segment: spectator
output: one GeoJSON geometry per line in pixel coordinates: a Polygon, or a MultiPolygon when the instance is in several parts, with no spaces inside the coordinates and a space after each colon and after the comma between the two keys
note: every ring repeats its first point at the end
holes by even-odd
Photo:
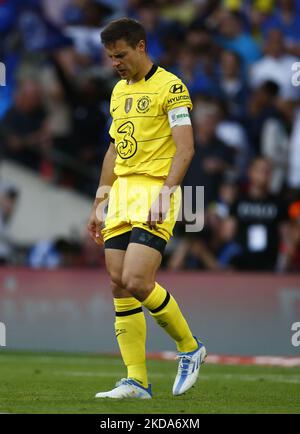
{"type": "Polygon", "coordinates": [[[18,197],[18,190],[14,186],[9,184],[2,181],[0,184],[0,265],[10,263],[12,259],[14,248],[14,244],[12,240],[10,230],[10,226],[11,220],[14,214],[17,201],[18,197]]]}
{"type": "Polygon", "coordinates": [[[2,54],[3,46],[2,47],[3,41],[3,37],[7,35],[12,29],[14,26],[16,13],[17,11],[17,5],[15,1],[12,1],[2,0],[0,4],[0,33],[1,37],[0,44],[0,54],[2,54]]]}
{"type": "Polygon", "coordinates": [[[137,11],[137,17],[141,22],[146,30],[147,36],[147,47],[149,54],[153,61],[158,62],[163,57],[165,53],[162,34],[164,30],[167,23],[166,23],[160,18],[159,9],[155,2],[151,1],[147,1],[143,0],[139,5],[137,11]]]}
{"type": "Polygon", "coordinates": [[[177,247],[171,254],[167,264],[168,269],[177,270],[184,268],[197,268],[217,271],[218,270],[229,268],[231,258],[240,251],[240,247],[232,239],[227,236],[231,234],[230,228],[227,227],[233,223],[228,219],[224,221],[229,213],[229,208],[235,200],[237,195],[236,179],[226,176],[220,186],[219,195],[216,203],[211,203],[205,214],[205,226],[201,232],[191,233],[185,233],[183,225],[177,227],[177,234],[181,235],[179,239],[177,247]]]}
{"type": "Polygon", "coordinates": [[[159,63],[167,57],[167,48],[171,49],[173,42],[178,40],[182,34],[182,26],[173,24],[175,23],[163,17],[162,16],[158,1],[148,0],[141,0],[138,4],[134,11],[132,11],[133,16],[139,20],[143,25],[147,34],[147,49],[151,58],[154,62],[159,63]]]}
{"type": "Polygon", "coordinates": [[[219,34],[217,38],[217,43],[225,49],[236,52],[242,59],[246,67],[252,64],[261,57],[261,51],[259,46],[251,35],[244,31],[241,15],[237,12],[231,12],[225,9],[219,16],[219,20],[217,24],[217,27],[219,34]]]}
{"type": "Polygon", "coordinates": [[[68,267],[77,266],[80,264],[81,246],[77,243],[71,242],[63,238],[57,238],[56,240],[40,241],[35,244],[29,252],[28,257],[27,264],[29,267],[37,269],[42,268],[53,269],[61,267],[68,267]]]}
{"type": "Polygon", "coordinates": [[[197,2],[190,0],[173,0],[164,2],[161,13],[166,19],[170,20],[187,25],[194,19],[196,12],[197,2]]]}
{"type": "Polygon", "coordinates": [[[219,118],[219,122],[217,126],[216,133],[217,137],[222,141],[229,147],[231,148],[234,156],[234,169],[235,173],[239,179],[243,179],[243,177],[251,156],[251,150],[248,141],[246,132],[242,124],[238,122],[228,114],[227,107],[224,103],[216,103],[218,108],[219,118]]]}
{"type": "Polygon", "coordinates": [[[99,161],[102,161],[104,153],[103,145],[105,141],[106,123],[106,119],[101,106],[101,102],[105,97],[105,91],[107,84],[102,80],[87,74],[81,77],[81,80],[73,81],[64,71],[56,61],[55,63],[57,74],[65,99],[66,103],[69,107],[72,126],[70,136],[55,141],[55,149],[68,157],[69,165],[70,170],[66,170],[66,166],[61,168],[63,171],[61,175],[62,179],[66,178],[73,186],[86,193],[92,194],[97,187],[96,183],[97,176],[86,176],[99,171],[99,161]]]}
{"type": "Polygon", "coordinates": [[[240,119],[245,115],[246,105],[249,94],[249,89],[242,70],[242,63],[238,54],[232,51],[226,51],[226,50],[221,53],[220,65],[220,69],[217,83],[218,89],[218,97],[225,102],[228,108],[228,111],[233,118],[240,119]]]}
{"type": "Polygon", "coordinates": [[[57,26],[61,26],[65,23],[64,17],[66,10],[72,6],[70,5],[75,4],[73,0],[42,0],[42,4],[44,13],[48,20],[57,26]]]}
{"type": "Polygon", "coordinates": [[[300,272],[300,201],[297,200],[290,204],[288,212],[289,213],[290,223],[288,227],[284,238],[280,247],[280,253],[277,266],[277,270],[281,272],[300,272]]]}
{"type": "Polygon", "coordinates": [[[76,53],[77,63],[83,67],[87,67],[100,60],[103,53],[102,51],[99,34],[108,17],[113,13],[113,9],[100,1],[92,0],[90,1],[84,1],[79,5],[71,6],[72,10],[76,9],[78,14],[75,16],[78,18],[78,22],[72,23],[65,28],[64,33],[66,35],[72,40],[76,53]]]}
{"type": "Polygon", "coordinates": [[[249,0],[224,0],[223,3],[225,7],[235,11],[238,10],[244,10],[246,11],[249,6],[253,3],[253,7],[257,10],[266,12],[271,11],[274,4],[274,0],[253,0],[255,1],[249,0]]]}
{"type": "Polygon", "coordinates": [[[214,44],[213,34],[209,27],[202,22],[196,20],[187,28],[185,36],[184,45],[186,48],[191,49],[193,53],[197,56],[198,61],[201,66],[203,72],[206,76],[211,77],[215,74],[216,64],[216,60],[219,50],[215,43],[214,44]]]}
{"type": "Polygon", "coordinates": [[[271,81],[266,81],[253,92],[250,97],[247,109],[247,113],[243,123],[247,134],[250,145],[254,154],[258,154],[262,153],[262,133],[265,123],[270,119],[275,119],[282,122],[282,117],[280,112],[276,106],[276,101],[279,89],[277,84],[271,81]]]}
{"type": "Polygon", "coordinates": [[[4,131],[4,153],[5,157],[12,159],[36,171],[40,171],[43,160],[47,155],[51,149],[51,138],[49,134],[48,120],[43,101],[43,92],[38,82],[31,79],[27,79],[20,83],[15,96],[14,105],[7,113],[2,123],[2,127],[4,131]]]}
{"type": "Polygon", "coordinates": [[[287,181],[288,185],[291,189],[300,190],[300,109],[299,105],[295,112],[294,122],[293,122],[290,140],[289,146],[290,150],[289,153],[288,172],[287,181]]]}
{"type": "Polygon", "coordinates": [[[220,0],[200,0],[196,2],[195,2],[197,10],[196,11],[197,18],[200,22],[204,22],[205,20],[209,21],[211,17],[214,13],[219,8],[220,4],[220,0]]]}
{"type": "Polygon", "coordinates": [[[299,60],[294,56],[287,54],[284,44],[283,35],[280,30],[272,29],[268,33],[264,48],[265,53],[263,57],[252,65],[250,72],[250,82],[252,87],[255,88],[259,87],[264,81],[274,81],[279,87],[279,94],[282,99],[297,99],[299,96],[299,91],[291,82],[292,65],[299,60]]]}
{"type": "Polygon", "coordinates": [[[284,42],[286,46],[289,53],[296,56],[300,56],[300,27],[299,29],[300,14],[296,7],[296,0],[277,0],[277,7],[273,13],[263,24],[263,29],[265,36],[270,29],[277,29],[281,31],[284,37],[284,42]]]}
{"type": "Polygon", "coordinates": [[[218,191],[220,183],[225,172],[233,166],[234,156],[232,150],[220,140],[216,137],[216,131],[219,119],[217,107],[212,104],[196,108],[194,114],[195,150],[195,154],[184,180],[183,185],[197,186],[205,186],[205,206],[217,199],[218,191]]]}
{"type": "Polygon", "coordinates": [[[295,120],[295,103],[292,101],[283,101],[283,100],[276,104],[281,114],[281,118],[272,117],[266,120],[262,128],[261,135],[261,150],[262,154],[269,159],[272,163],[273,168],[270,189],[271,192],[277,194],[281,193],[286,183],[288,173],[288,169],[291,150],[291,136],[292,126],[295,120]]]}
{"type": "Polygon", "coordinates": [[[72,45],[71,40],[65,36],[61,29],[48,20],[44,12],[40,0],[28,0],[22,1],[16,0],[15,3],[17,4],[15,22],[17,31],[21,41],[23,51],[27,53],[33,53],[35,54],[42,50],[61,50],[72,45]]]}
{"type": "MultiPolygon", "coordinates": [[[[5,75],[4,80],[5,83],[0,83],[0,121],[3,119],[6,113],[11,106],[13,102],[13,92],[15,85],[15,77],[16,69],[18,61],[13,55],[2,57],[0,52],[0,58],[2,62],[5,66],[5,70],[1,69],[1,75],[4,71],[5,75]]],[[[0,80],[2,82],[3,75],[0,80]]]]}
{"type": "Polygon", "coordinates": [[[11,1],[3,0],[0,4],[0,62],[4,64],[6,72],[5,75],[5,85],[0,84],[0,121],[12,104],[14,87],[15,87],[15,76],[19,62],[20,55],[16,51],[12,45],[8,51],[8,46],[13,44],[9,44],[11,36],[14,32],[15,20],[17,13],[17,6],[16,1],[11,1]]]}
{"type": "Polygon", "coordinates": [[[246,193],[242,194],[232,206],[230,212],[229,223],[231,222],[228,235],[230,238],[230,230],[232,230],[232,237],[240,245],[241,253],[232,258],[232,263],[236,269],[242,270],[272,271],[275,269],[283,225],[287,220],[287,209],[280,197],[269,193],[269,188],[272,172],[270,161],[262,157],[256,157],[252,162],[249,169],[249,185],[246,193]]]}
{"type": "Polygon", "coordinates": [[[263,31],[263,25],[273,12],[275,4],[275,0],[262,0],[252,1],[248,0],[242,4],[245,4],[245,9],[244,7],[245,12],[248,16],[249,20],[249,25],[255,38],[261,43],[264,38],[263,31]]]}

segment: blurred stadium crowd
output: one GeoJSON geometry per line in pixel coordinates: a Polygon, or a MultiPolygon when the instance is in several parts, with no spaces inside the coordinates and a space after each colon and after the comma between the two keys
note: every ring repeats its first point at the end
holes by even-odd
{"type": "MultiPolygon", "coordinates": [[[[175,236],[168,246],[163,266],[173,270],[184,269],[286,271],[300,272],[300,62],[300,0],[108,0],[0,0],[0,61],[6,65],[6,86],[0,86],[0,154],[2,159],[13,160],[31,169],[50,182],[67,187],[93,197],[96,191],[101,163],[109,141],[109,99],[112,88],[118,79],[111,69],[100,42],[100,32],[104,25],[113,18],[128,16],[141,20],[147,31],[149,54],[153,61],[178,75],[188,86],[195,106],[192,113],[195,135],[196,153],[183,185],[205,185],[205,229],[198,233],[185,233],[183,224],[176,225],[175,236]]],[[[104,261],[92,249],[66,240],[53,240],[30,248],[25,263],[33,267],[84,266],[100,266],[104,261]]],[[[19,192],[3,182],[0,186],[0,256],[3,263],[11,261],[8,227],[19,192]]]]}

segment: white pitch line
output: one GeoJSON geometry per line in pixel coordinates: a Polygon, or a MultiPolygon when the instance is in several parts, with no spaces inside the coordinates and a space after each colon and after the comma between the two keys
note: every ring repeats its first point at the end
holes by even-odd
{"type": "MultiPolygon", "coordinates": [[[[243,375],[227,374],[212,374],[210,375],[199,373],[199,381],[203,380],[207,381],[224,379],[227,380],[233,380],[251,382],[259,382],[264,381],[278,383],[300,384],[300,376],[289,376],[289,377],[277,375],[270,375],[266,374],[260,376],[248,374],[243,375]]],[[[58,375],[80,377],[96,377],[109,378],[116,377],[124,375],[124,371],[106,372],[99,372],[77,371],[72,372],[64,371],[55,371],[53,375],[58,375]]],[[[160,373],[153,373],[148,376],[155,378],[173,378],[174,375],[168,375],[160,373]]]]}
{"type": "MultiPolygon", "coordinates": [[[[98,358],[100,359],[92,358],[70,358],[68,357],[64,358],[61,356],[57,357],[45,356],[37,356],[39,357],[31,356],[25,357],[22,360],[22,364],[27,362],[30,363],[34,362],[35,363],[52,363],[53,361],[64,364],[86,364],[105,365],[108,363],[111,365],[118,365],[122,364],[121,359],[109,359],[109,360],[98,358]]],[[[0,363],[3,362],[12,360],[13,361],[18,361],[20,357],[16,356],[6,356],[0,359],[0,363]]]]}

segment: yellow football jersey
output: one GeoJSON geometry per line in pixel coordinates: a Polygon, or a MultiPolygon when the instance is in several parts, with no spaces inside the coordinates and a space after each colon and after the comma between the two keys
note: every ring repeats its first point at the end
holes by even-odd
{"type": "Polygon", "coordinates": [[[192,110],[192,104],[188,90],[181,80],[173,74],[160,67],[154,65],[148,74],[140,81],[129,85],[126,80],[120,80],[116,85],[112,93],[110,111],[112,118],[112,122],[109,133],[115,144],[117,155],[114,171],[117,176],[124,176],[132,174],[143,174],[158,177],[167,178],[172,161],[176,151],[176,146],[173,140],[168,118],[168,112],[174,108],[185,106],[192,110]]]}

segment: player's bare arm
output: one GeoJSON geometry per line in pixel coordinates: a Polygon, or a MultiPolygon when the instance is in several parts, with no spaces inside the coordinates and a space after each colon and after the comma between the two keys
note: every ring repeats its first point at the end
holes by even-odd
{"type": "Polygon", "coordinates": [[[162,190],[156,200],[152,205],[149,212],[147,224],[151,227],[155,227],[156,223],[162,223],[164,220],[168,211],[170,203],[170,191],[180,185],[192,160],[194,153],[194,142],[192,126],[190,125],[183,125],[179,126],[175,126],[171,129],[173,138],[176,145],[176,151],[170,169],[169,173],[164,183],[162,190]]]}
{"type": "Polygon", "coordinates": [[[172,128],[172,133],[173,139],[176,145],[176,150],[168,176],[163,185],[169,188],[180,185],[184,177],[194,155],[194,142],[192,126],[188,125],[181,126],[176,126],[172,128]]]}
{"type": "Polygon", "coordinates": [[[116,156],[115,146],[114,143],[110,143],[110,145],[105,155],[103,162],[100,178],[99,185],[96,196],[89,219],[87,227],[90,234],[93,239],[98,243],[102,244],[103,240],[101,232],[101,228],[103,223],[102,217],[103,213],[102,212],[108,201],[108,194],[107,187],[111,187],[116,177],[114,173],[114,169],[116,156]]]}

